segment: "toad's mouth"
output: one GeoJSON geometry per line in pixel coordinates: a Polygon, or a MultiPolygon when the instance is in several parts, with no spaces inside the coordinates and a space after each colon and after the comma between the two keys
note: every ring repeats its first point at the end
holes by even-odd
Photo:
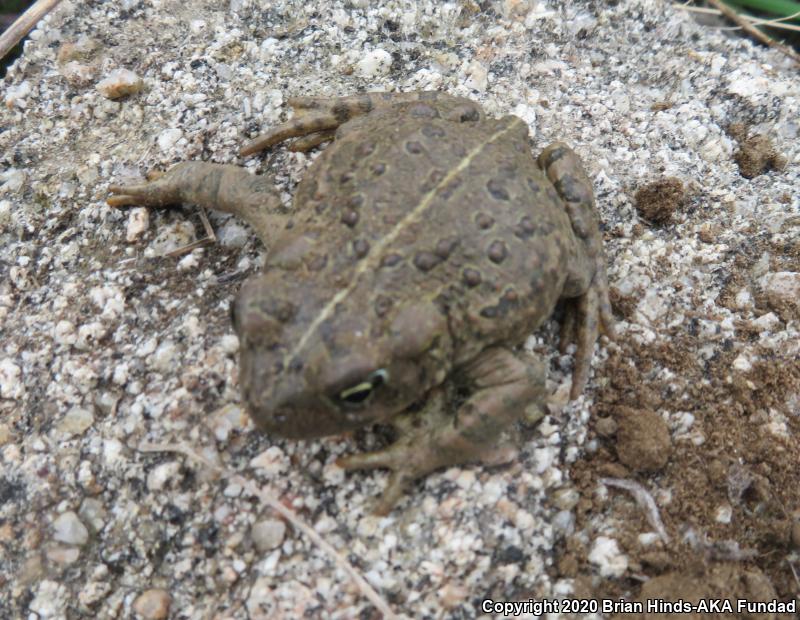
{"type": "Polygon", "coordinates": [[[348,412],[342,412],[330,407],[323,409],[317,406],[299,403],[291,406],[280,406],[276,407],[248,402],[248,411],[255,424],[266,433],[289,439],[310,439],[328,436],[358,429],[369,423],[369,419],[364,419],[363,415],[355,416],[348,412]]]}

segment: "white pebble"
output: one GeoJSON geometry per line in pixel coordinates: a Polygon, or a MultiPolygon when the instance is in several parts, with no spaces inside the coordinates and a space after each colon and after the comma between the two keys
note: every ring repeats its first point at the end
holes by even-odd
{"type": "Polygon", "coordinates": [[[61,320],[54,327],[53,337],[56,343],[65,346],[70,346],[75,343],[77,337],[76,333],[75,326],[72,322],[65,320],[61,320]]]}
{"type": "Polygon", "coordinates": [[[38,585],[36,589],[36,594],[29,604],[28,609],[40,619],[49,618],[59,618],[66,617],[66,608],[69,592],[65,586],[57,582],[46,579],[43,579],[38,585]]]}
{"type": "Polygon", "coordinates": [[[749,372],[752,368],[752,364],[745,354],[740,354],[732,363],[733,368],[741,372],[749,372]]]}
{"type": "Polygon", "coordinates": [[[219,345],[223,352],[227,354],[235,354],[239,349],[239,342],[238,337],[233,334],[225,334],[220,340],[219,345]]]}
{"type": "Polygon", "coordinates": [[[47,548],[45,556],[46,555],[48,561],[58,565],[64,566],[72,564],[78,560],[80,556],[80,549],[73,547],[67,547],[55,546],[47,548]]]}
{"type": "Polygon", "coordinates": [[[181,467],[180,463],[175,460],[170,462],[162,463],[152,469],[148,474],[146,483],[149,491],[157,491],[162,490],[169,481],[178,478],[181,467]]]}
{"type": "Polygon", "coordinates": [[[128,218],[126,234],[126,241],[130,243],[135,241],[149,228],[149,209],[142,207],[130,209],[128,218]]]}
{"type": "Polygon", "coordinates": [[[27,174],[24,170],[10,168],[0,174],[0,182],[2,182],[2,192],[18,193],[26,186],[27,174]]]}
{"type": "Polygon", "coordinates": [[[468,88],[480,92],[484,92],[488,85],[488,73],[485,67],[480,62],[473,60],[467,68],[465,84],[468,88]]]}
{"type": "Polygon", "coordinates": [[[68,511],[58,516],[53,524],[54,535],[54,539],[67,544],[82,545],[88,541],[89,533],[74,511],[68,511]]]}
{"type": "Polygon", "coordinates": [[[715,512],[715,521],[722,524],[729,524],[732,519],[732,509],[731,504],[725,503],[719,506],[718,506],[715,512]]]}
{"type": "Polygon", "coordinates": [[[175,344],[171,341],[167,340],[160,344],[153,354],[148,359],[149,365],[155,370],[159,372],[166,372],[174,369],[174,362],[178,352],[175,344]]]}
{"type": "Polygon", "coordinates": [[[250,235],[249,230],[237,221],[231,218],[224,224],[217,234],[217,238],[220,244],[226,247],[235,248],[243,247],[248,240],[250,235]]]}
{"type": "Polygon", "coordinates": [[[595,541],[587,559],[598,568],[601,577],[608,578],[619,578],[624,574],[628,566],[628,559],[620,550],[616,540],[603,536],[599,536],[595,541]]]}
{"type": "Polygon", "coordinates": [[[638,535],[638,540],[639,544],[646,547],[651,545],[661,540],[661,535],[656,532],[645,532],[638,535]]]}
{"type": "Polygon", "coordinates": [[[366,54],[361,60],[356,63],[356,73],[361,77],[372,77],[389,74],[388,73],[392,63],[392,59],[391,54],[381,49],[376,49],[366,54]]]}
{"type": "Polygon", "coordinates": [[[257,549],[262,552],[277,548],[282,544],[286,530],[286,526],[283,521],[275,519],[269,519],[254,524],[251,530],[251,536],[257,549]]]}
{"type": "Polygon", "coordinates": [[[95,321],[79,326],[77,336],[75,343],[76,348],[83,350],[92,350],[100,339],[105,335],[106,330],[102,323],[95,321]]]}
{"type": "Polygon", "coordinates": [[[157,138],[158,145],[162,152],[167,152],[183,137],[183,132],[178,128],[169,128],[162,131],[157,138]]]}
{"type": "Polygon", "coordinates": [[[769,312],[750,322],[753,326],[763,331],[774,331],[780,324],[780,320],[774,312],[769,312]]]}
{"type": "Polygon", "coordinates": [[[19,398],[23,395],[25,390],[24,385],[20,379],[21,375],[21,369],[10,359],[7,358],[0,361],[0,396],[9,399],[15,399],[19,398]]]}
{"type": "Polygon", "coordinates": [[[264,475],[271,476],[281,472],[288,467],[288,461],[286,456],[282,450],[276,446],[272,446],[252,459],[249,464],[252,468],[260,470],[264,475]]]}
{"type": "Polygon", "coordinates": [[[146,620],[164,620],[168,617],[171,603],[171,598],[169,593],[162,589],[151,589],[145,591],[134,600],[133,607],[134,611],[146,620]]]}
{"type": "Polygon", "coordinates": [[[28,81],[24,81],[19,84],[14,86],[9,86],[6,90],[5,103],[6,107],[11,108],[15,106],[21,108],[25,108],[28,103],[24,100],[31,92],[31,86],[28,81]]]}
{"type": "Polygon", "coordinates": [[[80,407],[74,407],[69,410],[58,424],[58,430],[68,437],[79,435],[86,431],[93,424],[94,420],[93,414],[90,410],[80,407]]]}

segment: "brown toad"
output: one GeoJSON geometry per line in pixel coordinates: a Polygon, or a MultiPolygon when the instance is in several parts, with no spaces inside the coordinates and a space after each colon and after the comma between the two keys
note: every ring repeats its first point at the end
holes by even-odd
{"type": "Polygon", "coordinates": [[[560,298],[570,300],[561,342],[574,329],[578,342],[571,394],[574,399],[584,388],[600,323],[610,336],[612,329],[604,255],[591,186],[575,154],[565,144],[552,144],[535,160],[530,153],[527,124],[513,115],[492,121],[470,100],[433,92],[399,94],[369,94],[335,99],[303,98],[289,100],[299,114],[242,149],[243,156],[296,136],[293,148],[304,151],[334,137],[334,142],[313,162],[296,191],[293,209],[287,213],[268,175],[254,176],[240,167],[199,162],[181,163],[148,184],[111,187],[110,204],[164,206],[184,201],[232,213],[249,222],[270,250],[263,271],[245,283],[232,306],[233,325],[240,339],[240,385],[250,415],[261,429],[284,437],[309,438],[338,433],[378,422],[394,423],[402,436],[385,450],[339,459],[347,469],[386,467],[393,472],[377,510],[385,514],[413,480],[437,468],[473,460],[490,450],[528,404],[544,402],[545,369],[542,361],[514,349],[550,316],[560,298]]]}

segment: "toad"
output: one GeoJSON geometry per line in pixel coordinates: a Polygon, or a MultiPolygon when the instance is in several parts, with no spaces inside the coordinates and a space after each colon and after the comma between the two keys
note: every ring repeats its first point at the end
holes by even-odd
{"type": "Polygon", "coordinates": [[[413,481],[438,468],[465,463],[487,455],[528,406],[545,402],[545,365],[537,356],[517,350],[528,335],[551,317],[558,301],[566,301],[561,343],[577,340],[570,398],[578,397],[587,383],[593,349],[600,331],[613,335],[604,252],[591,185],[576,154],[562,142],[550,145],[535,159],[530,151],[527,123],[513,115],[491,120],[474,101],[436,92],[399,93],[373,93],[332,99],[300,97],[288,100],[296,112],[293,119],[267,132],[242,149],[245,156],[294,137],[293,150],[307,151],[325,141],[334,140],[312,163],[296,191],[291,210],[284,207],[269,175],[253,175],[241,167],[200,162],[182,163],[144,184],[110,186],[111,206],[140,205],[158,207],[188,202],[234,214],[250,224],[269,249],[263,271],[245,282],[232,305],[232,322],[240,342],[240,384],[244,402],[256,425],[268,433],[290,438],[315,438],[383,422],[399,430],[398,441],[381,450],[338,459],[345,469],[388,468],[392,473],[375,512],[386,514],[413,481]]]}

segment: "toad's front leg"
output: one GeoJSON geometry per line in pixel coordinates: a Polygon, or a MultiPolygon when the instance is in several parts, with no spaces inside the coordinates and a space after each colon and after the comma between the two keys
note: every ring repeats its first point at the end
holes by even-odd
{"type": "Polygon", "coordinates": [[[238,166],[217,164],[195,161],[177,164],[164,173],[151,175],[151,180],[141,184],[125,185],[110,185],[109,190],[113,195],[107,199],[109,205],[117,207],[133,205],[160,207],[189,203],[234,214],[250,224],[265,244],[270,247],[273,242],[285,229],[290,216],[282,205],[271,178],[265,175],[255,175],[238,166]]]}
{"type": "Polygon", "coordinates": [[[418,425],[407,425],[402,436],[393,444],[384,450],[341,458],[338,463],[346,469],[390,468],[392,472],[389,482],[375,509],[376,514],[387,514],[414,480],[442,467],[456,465],[479,459],[494,449],[502,433],[516,420],[523,416],[525,408],[531,403],[543,402],[545,397],[545,371],[542,362],[533,358],[523,361],[509,350],[498,347],[486,350],[464,370],[467,384],[473,392],[454,414],[439,410],[420,420],[418,425]]]}

